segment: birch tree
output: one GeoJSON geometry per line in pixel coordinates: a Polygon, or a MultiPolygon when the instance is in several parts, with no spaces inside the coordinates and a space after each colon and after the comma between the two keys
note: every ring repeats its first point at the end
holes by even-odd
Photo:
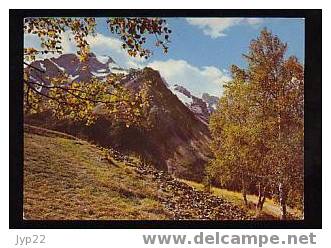
{"type": "Polygon", "coordinates": [[[241,178],[250,178],[250,182],[255,183],[255,191],[259,195],[256,207],[257,211],[261,211],[268,192],[277,192],[280,205],[280,215],[282,220],[287,217],[286,206],[290,200],[288,197],[290,192],[301,200],[303,196],[303,147],[304,97],[303,93],[304,87],[304,78],[303,67],[294,56],[286,57],[287,45],[264,28],[258,38],[251,41],[248,54],[243,55],[249,65],[244,70],[236,66],[231,67],[233,80],[226,86],[225,92],[219,103],[218,107],[211,119],[210,126],[213,139],[213,149],[216,158],[214,163],[219,165],[218,169],[229,172],[227,175],[234,180],[241,178]],[[239,177],[238,171],[246,176],[239,177]]]}

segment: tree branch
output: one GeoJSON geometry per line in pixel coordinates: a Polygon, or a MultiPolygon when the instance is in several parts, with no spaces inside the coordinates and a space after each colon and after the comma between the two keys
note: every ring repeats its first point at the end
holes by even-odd
{"type": "Polygon", "coordinates": [[[34,66],[31,66],[33,65],[26,63],[28,62],[23,62],[25,65],[38,71],[42,73],[45,73],[45,71],[38,68],[34,66]]]}

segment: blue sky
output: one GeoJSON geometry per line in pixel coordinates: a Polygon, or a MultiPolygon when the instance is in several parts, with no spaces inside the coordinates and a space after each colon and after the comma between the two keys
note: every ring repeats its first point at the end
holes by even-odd
{"type": "MultiPolygon", "coordinates": [[[[208,65],[217,66],[223,68],[227,68],[232,64],[243,66],[245,65],[244,61],[241,55],[247,52],[250,41],[258,36],[261,29],[265,27],[280,38],[284,42],[288,43],[288,55],[296,55],[302,63],[304,59],[304,19],[294,18],[244,18],[247,19],[254,19],[256,20],[252,25],[244,22],[236,24],[227,28],[223,32],[224,36],[213,38],[209,35],[204,34],[203,30],[196,25],[191,24],[184,18],[166,18],[169,27],[172,29],[170,49],[168,54],[164,55],[162,51],[153,46],[149,46],[154,52],[153,57],[149,60],[163,60],[168,58],[175,59],[183,59],[197,66],[204,66],[208,65]]],[[[105,35],[111,36],[108,30],[105,22],[102,18],[98,18],[97,31],[105,35]]],[[[228,19],[236,19],[234,18],[225,18],[228,19]]]]}
{"type": "MultiPolygon", "coordinates": [[[[287,55],[296,55],[300,61],[304,64],[304,19],[286,18],[166,18],[169,27],[172,31],[169,53],[165,54],[158,48],[153,45],[153,36],[147,45],[153,52],[153,56],[147,60],[131,58],[121,48],[121,43],[118,38],[109,32],[104,18],[97,18],[97,36],[90,39],[91,47],[91,51],[99,55],[106,55],[110,56],[120,65],[124,67],[140,67],[149,66],[160,71],[161,74],[170,85],[176,84],[180,84],[187,88],[194,94],[198,96],[205,92],[214,95],[220,96],[222,93],[222,84],[229,79],[228,69],[233,63],[244,68],[246,64],[242,54],[247,52],[250,41],[258,36],[261,29],[265,27],[280,38],[284,42],[288,43],[288,50],[287,55]]],[[[65,52],[74,52],[75,48],[73,44],[66,43],[64,47],[65,52]]],[[[25,37],[25,47],[33,44],[35,39],[30,37],[25,37]]]]}
{"type": "MultiPolygon", "coordinates": [[[[170,49],[167,55],[153,45],[149,46],[153,51],[153,55],[146,63],[159,70],[170,84],[181,84],[190,89],[195,95],[200,95],[205,91],[211,94],[220,95],[222,91],[221,82],[217,83],[214,77],[220,77],[220,80],[226,80],[229,75],[228,70],[233,63],[242,67],[246,66],[245,60],[243,59],[242,54],[247,52],[250,41],[258,36],[261,29],[265,27],[280,38],[284,42],[288,43],[288,50],[287,55],[296,55],[303,64],[304,60],[304,19],[284,18],[199,18],[192,19],[180,18],[167,18],[168,27],[172,29],[170,49]],[[217,68],[223,75],[216,75],[218,74],[214,69],[214,76],[209,77],[204,74],[208,74],[203,68],[207,67],[210,69],[217,68]],[[189,65],[197,68],[201,70],[195,72],[193,76],[180,74],[192,72],[192,67],[190,71],[185,68],[189,65]],[[182,67],[182,73],[177,71],[177,75],[169,71],[175,66],[182,67]],[[205,84],[203,75],[205,75],[207,81],[214,81],[205,84]]],[[[98,32],[102,33],[106,35],[110,35],[108,30],[103,20],[98,20],[98,32]]]]}

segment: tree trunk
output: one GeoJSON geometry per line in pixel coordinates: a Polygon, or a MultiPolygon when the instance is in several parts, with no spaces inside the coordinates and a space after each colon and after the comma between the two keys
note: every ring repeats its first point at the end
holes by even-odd
{"type": "Polygon", "coordinates": [[[207,176],[205,180],[204,191],[210,193],[211,191],[211,181],[209,176],[207,176]]]}
{"type": "Polygon", "coordinates": [[[267,186],[264,186],[263,188],[263,192],[261,189],[261,183],[259,183],[258,186],[259,193],[257,205],[256,203],[256,211],[257,215],[262,211],[264,203],[265,203],[266,197],[266,192],[267,186]]]}
{"type": "Polygon", "coordinates": [[[285,192],[283,183],[279,183],[279,194],[280,210],[280,218],[281,220],[285,220],[286,218],[287,213],[286,210],[286,194],[285,192]]]}
{"type": "Polygon", "coordinates": [[[261,188],[261,184],[259,181],[258,186],[258,200],[256,206],[256,214],[258,215],[260,212],[261,207],[262,195],[261,188]]]}
{"type": "MultiPolygon", "coordinates": [[[[279,185],[279,193],[280,211],[280,218],[281,220],[285,220],[286,218],[286,196],[284,186],[282,182],[280,182],[279,185]]],[[[278,141],[280,144],[281,140],[281,114],[279,108],[278,110],[278,141]]],[[[283,179],[284,175],[284,171],[283,166],[279,166],[279,168],[281,172],[281,176],[283,179]]]]}
{"type": "Polygon", "coordinates": [[[243,177],[243,174],[242,176],[242,192],[244,203],[246,207],[248,206],[247,195],[247,190],[245,181],[243,177]]]}
{"type": "Polygon", "coordinates": [[[242,194],[243,194],[243,198],[245,206],[248,206],[247,195],[246,191],[246,187],[244,186],[243,185],[242,194]]]}
{"type": "Polygon", "coordinates": [[[263,198],[262,199],[259,208],[260,206],[260,211],[262,211],[264,203],[266,199],[266,187],[265,185],[263,192],[263,198]]]}

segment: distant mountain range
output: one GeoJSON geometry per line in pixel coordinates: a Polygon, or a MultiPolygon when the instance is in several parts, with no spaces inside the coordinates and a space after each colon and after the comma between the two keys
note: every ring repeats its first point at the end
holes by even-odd
{"type": "Polygon", "coordinates": [[[210,114],[216,109],[216,105],[219,99],[219,98],[215,96],[211,96],[207,93],[203,93],[202,98],[197,97],[191,94],[189,90],[182,86],[175,84],[174,86],[170,86],[169,89],[188,107],[199,119],[200,120],[207,125],[210,114]]]}
{"type": "Polygon", "coordinates": [[[84,137],[100,145],[108,147],[110,146],[123,151],[137,153],[151,161],[158,168],[169,172],[177,176],[198,180],[202,179],[204,172],[204,165],[212,156],[209,146],[210,134],[207,126],[209,114],[214,110],[217,98],[203,93],[203,99],[194,96],[186,89],[179,85],[170,86],[161,76],[158,71],[148,68],[137,70],[120,68],[112,58],[105,56],[97,56],[91,53],[87,62],[81,62],[75,54],[64,54],[57,58],[35,61],[30,65],[38,69],[31,73],[30,80],[41,81],[46,84],[51,83],[46,79],[67,74],[71,80],[80,81],[87,81],[94,77],[102,80],[111,73],[123,74],[122,82],[126,88],[137,89],[147,81],[151,83],[152,109],[155,118],[152,130],[144,131],[116,125],[108,120],[98,120],[92,127],[86,127],[75,123],[52,120],[46,115],[39,115],[26,117],[25,122],[69,133],[79,137],[84,137]],[[42,74],[39,70],[44,71],[42,74]]]}
{"type": "Polygon", "coordinates": [[[118,66],[112,58],[108,56],[97,56],[93,53],[90,53],[87,61],[83,62],[79,60],[78,56],[74,54],[64,54],[56,58],[51,58],[42,60],[38,60],[31,63],[31,65],[46,73],[41,74],[41,72],[36,70],[32,72],[31,77],[32,80],[40,81],[40,77],[43,76],[43,79],[47,81],[46,77],[55,77],[67,74],[71,80],[82,81],[87,81],[94,77],[101,79],[105,78],[107,76],[111,73],[119,73],[128,74],[130,70],[124,69],[118,66]]]}
{"type": "MultiPolygon", "coordinates": [[[[40,70],[32,70],[30,77],[30,80],[37,81],[48,84],[50,80],[47,78],[59,77],[65,74],[68,75],[71,80],[80,81],[87,81],[93,78],[104,79],[111,73],[118,74],[122,74],[126,75],[131,74],[138,70],[132,69],[125,69],[116,64],[116,63],[110,56],[98,56],[93,53],[90,53],[87,61],[81,62],[76,54],[64,54],[56,58],[52,58],[34,61],[31,65],[40,70]],[[44,73],[39,72],[41,71],[45,71],[44,73]]],[[[216,96],[211,96],[207,93],[203,93],[202,98],[192,95],[187,89],[182,86],[177,84],[173,85],[170,85],[162,79],[170,90],[203,122],[207,124],[209,116],[215,109],[218,99],[216,96]]]]}

